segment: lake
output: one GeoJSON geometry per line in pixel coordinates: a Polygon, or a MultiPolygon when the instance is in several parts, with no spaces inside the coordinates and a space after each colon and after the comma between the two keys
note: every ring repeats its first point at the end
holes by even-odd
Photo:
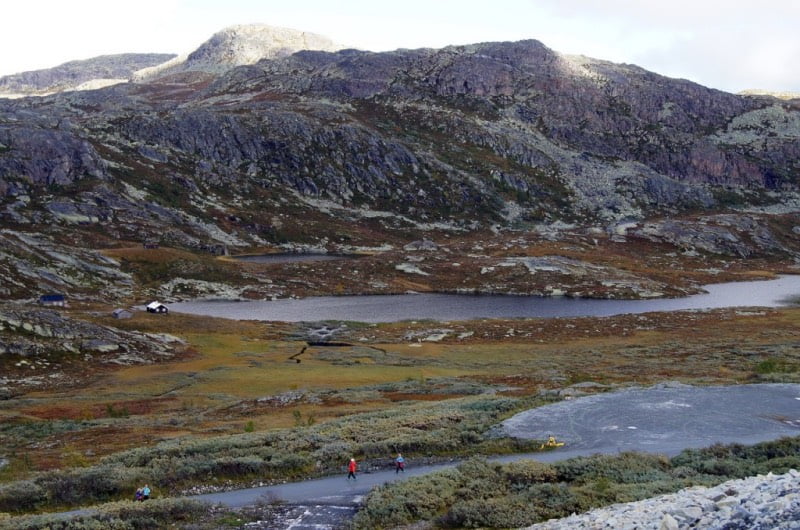
{"type": "Polygon", "coordinates": [[[343,320],[373,323],[428,319],[441,321],[492,318],[538,317],[543,318],[597,316],[608,316],[621,314],[747,306],[776,307],[789,304],[788,298],[800,296],[800,275],[786,275],[773,280],[713,284],[705,286],[706,293],[679,298],[638,300],[604,300],[555,297],[496,295],[422,294],[315,297],[266,301],[233,301],[211,300],[174,303],[169,305],[170,311],[243,320],[285,321],[289,322],[343,320]]]}

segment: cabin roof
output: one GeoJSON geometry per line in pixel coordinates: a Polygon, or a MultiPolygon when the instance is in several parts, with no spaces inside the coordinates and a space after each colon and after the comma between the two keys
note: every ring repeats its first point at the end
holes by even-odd
{"type": "Polygon", "coordinates": [[[44,295],[41,295],[39,298],[40,301],[47,302],[65,301],[65,296],[62,294],[48,294],[44,295]]]}

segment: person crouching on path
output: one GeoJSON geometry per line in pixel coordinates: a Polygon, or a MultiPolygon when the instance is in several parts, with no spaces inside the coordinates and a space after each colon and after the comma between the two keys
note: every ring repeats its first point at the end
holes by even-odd
{"type": "Polygon", "coordinates": [[[404,472],[404,459],[403,457],[399,452],[396,459],[395,458],[396,470],[396,474],[400,472],[404,472]]]}
{"type": "Polygon", "coordinates": [[[356,480],[356,476],[355,471],[356,473],[357,466],[356,462],[354,458],[351,458],[348,465],[348,470],[347,481],[351,478],[355,480],[356,480]]]}

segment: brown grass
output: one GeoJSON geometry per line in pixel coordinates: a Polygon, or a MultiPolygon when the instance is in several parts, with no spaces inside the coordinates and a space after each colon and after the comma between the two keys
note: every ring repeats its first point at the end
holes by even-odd
{"type": "Polygon", "coordinates": [[[402,402],[447,400],[464,394],[446,392],[429,382],[465,380],[500,386],[505,395],[522,396],[583,381],[612,385],[676,380],[699,384],[728,384],[760,381],[755,365],[768,358],[795,366],[800,364],[800,308],[750,312],[741,309],[576,319],[523,319],[436,323],[396,323],[350,329],[344,340],[357,346],[332,348],[308,347],[299,364],[291,359],[306,343],[292,339],[296,326],[173,315],[166,318],[142,313],[130,320],[113,324],[139,330],[172,333],[188,341],[191,353],[159,364],[104,369],[88,377],[85,385],[75,389],[31,392],[24,399],[8,402],[1,414],[5,422],[88,421],[74,430],[30,440],[1,438],[0,453],[26,452],[32,470],[91,463],[105,454],[178,436],[200,437],[243,432],[246,422],[253,421],[256,431],[294,426],[296,411],[316,422],[361,412],[390,408],[402,402]],[[325,393],[320,402],[302,400],[283,406],[266,405],[257,399],[289,392],[325,393]],[[417,343],[404,338],[407,333],[421,333],[429,327],[454,329],[445,341],[417,343]],[[410,381],[422,386],[408,390],[360,391],[372,385],[410,381]],[[457,339],[457,334],[471,331],[469,338],[457,339]],[[109,410],[128,413],[111,417],[109,410]]]}

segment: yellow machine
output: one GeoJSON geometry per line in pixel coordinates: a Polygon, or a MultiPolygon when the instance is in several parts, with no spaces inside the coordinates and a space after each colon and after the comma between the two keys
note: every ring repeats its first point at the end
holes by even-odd
{"type": "Polygon", "coordinates": [[[565,445],[565,442],[557,442],[555,436],[550,435],[545,443],[541,445],[541,449],[561,447],[565,445]]]}

